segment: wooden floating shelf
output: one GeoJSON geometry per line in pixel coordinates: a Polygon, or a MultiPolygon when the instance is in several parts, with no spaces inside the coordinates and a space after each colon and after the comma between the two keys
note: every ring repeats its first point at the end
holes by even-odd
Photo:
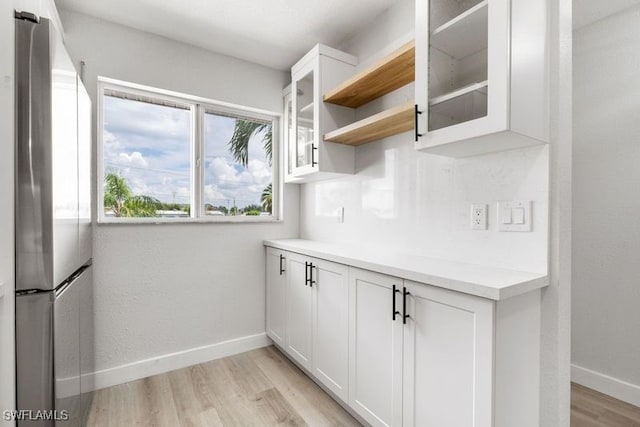
{"type": "Polygon", "coordinates": [[[461,14],[434,30],[429,39],[430,46],[435,48],[443,52],[456,59],[460,59],[488,48],[488,1],[485,0],[461,14]]]}
{"type": "Polygon", "coordinates": [[[387,94],[415,80],[415,39],[383,58],[367,69],[357,74],[333,90],[324,95],[324,101],[330,103],[353,108],[359,107],[377,98],[387,94]]]}
{"type": "Polygon", "coordinates": [[[401,105],[382,112],[331,132],[324,135],[324,140],[347,145],[357,146],[414,129],[414,123],[415,105],[414,101],[409,101],[401,105]]]}

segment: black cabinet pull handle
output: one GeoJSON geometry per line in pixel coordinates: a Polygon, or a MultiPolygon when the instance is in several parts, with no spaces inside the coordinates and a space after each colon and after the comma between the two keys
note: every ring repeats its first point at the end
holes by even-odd
{"type": "Polygon", "coordinates": [[[280,272],[279,270],[280,275],[283,275],[284,271],[285,271],[283,267],[283,260],[285,259],[283,255],[281,254],[280,254],[279,258],[279,262],[280,272]]]}
{"type": "Polygon", "coordinates": [[[414,122],[415,138],[415,142],[418,142],[419,138],[423,136],[423,134],[419,133],[419,129],[418,116],[424,112],[422,112],[418,110],[418,106],[419,105],[415,104],[414,109],[414,122]]]}
{"type": "Polygon", "coordinates": [[[403,324],[407,324],[407,319],[411,318],[409,314],[407,314],[407,296],[412,294],[408,291],[407,292],[406,287],[403,287],[403,324]]]}
{"type": "Polygon", "coordinates": [[[312,145],[311,155],[312,163],[312,167],[316,166],[318,164],[315,159],[315,151],[319,149],[313,144],[312,145]]]}
{"type": "Polygon", "coordinates": [[[396,319],[396,315],[400,315],[401,313],[400,312],[396,310],[396,293],[400,293],[400,291],[394,283],[392,290],[392,320],[395,321],[396,319]]]}
{"type": "Polygon", "coordinates": [[[306,287],[309,283],[309,267],[310,263],[306,262],[305,263],[305,285],[306,287]]]}
{"type": "Polygon", "coordinates": [[[313,280],[313,269],[317,267],[312,264],[313,263],[309,263],[310,269],[309,286],[312,287],[313,287],[314,284],[316,284],[316,282],[317,281],[313,280]]]}

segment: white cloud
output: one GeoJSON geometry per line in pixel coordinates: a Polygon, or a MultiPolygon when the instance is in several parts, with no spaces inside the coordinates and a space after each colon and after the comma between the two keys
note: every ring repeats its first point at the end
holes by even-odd
{"type": "Polygon", "coordinates": [[[145,168],[148,167],[148,163],[142,155],[141,153],[137,151],[129,154],[123,152],[119,153],[118,159],[120,163],[124,165],[128,165],[132,166],[145,168]]]}

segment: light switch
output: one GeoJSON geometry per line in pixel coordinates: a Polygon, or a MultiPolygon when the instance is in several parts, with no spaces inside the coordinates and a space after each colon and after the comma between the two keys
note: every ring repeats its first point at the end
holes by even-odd
{"type": "Polygon", "coordinates": [[[510,208],[503,208],[502,211],[502,224],[512,224],[512,209],[510,208]]]}
{"type": "Polygon", "coordinates": [[[525,213],[524,208],[516,207],[511,210],[512,212],[513,224],[525,224],[525,213]]]}
{"type": "Polygon", "coordinates": [[[531,216],[532,205],[532,201],[520,201],[516,202],[499,202],[497,211],[498,213],[498,230],[504,232],[528,232],[532,231],[532,214],[531,216]]]}

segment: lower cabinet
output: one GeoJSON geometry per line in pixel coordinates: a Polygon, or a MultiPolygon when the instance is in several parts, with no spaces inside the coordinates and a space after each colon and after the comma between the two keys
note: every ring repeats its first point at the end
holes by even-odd
{"type": "Polygon", "coordinates": [[[311,269],[313,284],[313,329],[312,336],[313,358],[313,375],[338,397],[346,401],[348,397],[349,371],[349,362],[348,297],[348,267],[344,265],[317,259],[313,259],[311,269]]]}
{"type": "Polygon", "coordinates": [[[493,348],[493,302],[488,300],[416,283],[405,281],[403,289],[403,314],[407,317],[403,329],[403,407],[402,426],[491,427],[493,420],[492,408],[493,348]]]}
{"type": "Polygon", "coordinates": [[[349,324],[350,340],[350,381],[349,406],[368,422],[375,426],[402,426],[402,359],[403,333],[402,314],[395,311],[401,311],[401,300],[402,280],[380,274],[358,269],[350,269],[350,320],[349,324]]]}
{"type": "Polygon", "coordinates": [[[285,257],[287,261],[286,300],[284,311],[286,315],[286,336],[284,348],[286,352],[337,396],[346,400],[348,391],[348,266],[317,259],[289,252],[285,257]]]}
{"type": "Polygon", "coordinates": [[[267,333],[284,352],[365,421],[374,426],[521,427],[538,426],[540,292],[536,291],[502,301],[495,301],[289,252],[267,248],[267,333]]]}
{"type": "Polygon", "coordinates": [[[493,305],[491,301],[363,270],[352,268],[350,288],[351,376],[349,406],[373,426],[413,426],[488,427],[492,425],[492,385],[493,305]]]}
{"type": "Polygon", "coordinates": [[[267,248],[266,255],[266,333],[276,344],[282,347],[285,347],[286,303],[286,279],[287,275],[286,266],[286,252],[273,248],[267,248]]]}
{"type": "Polygon", "coordinates": [[[309,258],[293,253],[288,253],[288,272],[286,286],[286,340],[285,351],[307,370],[312,370],[312,333],[313,311],[313,289],[309,279],[309,258]]]}

